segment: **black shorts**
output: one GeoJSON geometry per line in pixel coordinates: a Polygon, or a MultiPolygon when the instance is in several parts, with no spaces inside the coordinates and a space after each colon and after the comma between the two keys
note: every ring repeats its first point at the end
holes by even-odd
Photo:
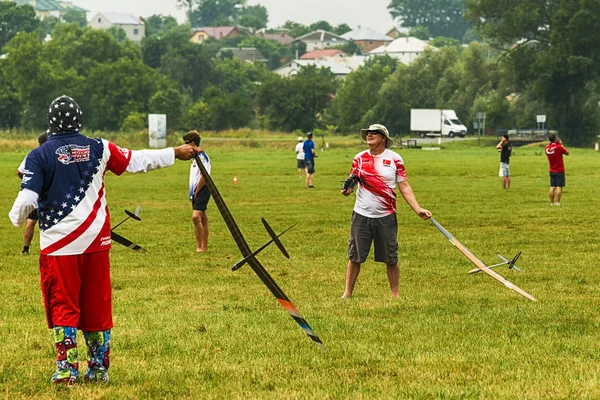
{"type": "Polygon", "coordinates": [[[305,161],[307,169],[307,173],[310,174],[314,174],[315,172],[315,167],[314,158],[310,159],[305,159],[305,161]]]}
{"type": "Polygon", "coordinates": [[[566,182],[565,173],[563,172],[550,172],[550,187],[562,187],[566,186],[566,182]]]}
{"type": "Polygon", "coordinates": [[[305,159],[297,159],[297,168],[302,169],[306,168],[306,164],[304,160],[305,159]]]}
{"type": "Polygon", "coordinates": [[[35,209],[28,215],[27,219],[29,219],[37,221],[38,219],[38,213],[37,209],[35,209]]]}
{"type": "Polygon", "coordinates": [[[374,243],[374,258],[376,262],[383,262],[387,265],[392,265],[398,263],[397,218],[395,213],[389,215],[381,218],[369,218],[353,212],[351,222],[351,234],[348,246],[348,257],[353,262],[362,264],[366,261],[372,243],[374,243]]]}
{"type": "Polygon", "coordinates": [[[198,211],[206,211],[208,202],[211,196],[210,191],[209,191],[207,186],[204,186],[194,198],[192,201],[193,209],[193,210],[198,211]]]}

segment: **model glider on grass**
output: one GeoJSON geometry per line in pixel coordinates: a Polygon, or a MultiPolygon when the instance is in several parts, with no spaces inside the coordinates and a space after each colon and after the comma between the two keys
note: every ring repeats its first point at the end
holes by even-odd
{"type": "Polygon", "coordinates": [[[232,269],[235,270],[247,263],[284,308],[310,338],[320,347],[324,348],[323,343],[294,305],[265,269],[255,256],[270,244],[275,243],[282,253],[289,259],[289,255],[278,238],[294,226],[277,235],[263,217],[262,222],[270,236],[271,240],[253,252],[250,248],[217,188],[214,182],[206,170],[200,159],[196,155],[195,159],[196,163],[200,169],[203,177],[216,205],[224,220],[234,240],[242,253],[243,259],[236,263],[232,269]]]}
{"type": "Polygon", "coordinates": [[[111,239],[116,242],[135,251],[138,251],[142,253],[146,253],[145,249],[122,236],[114,232],[115,229],[126,221],[131,218],[138,221],[141,221],[139,214],[141,206],[139,204],[136,209],[133,213],[127,210],[124,210],[127,216],[127,218],[122,221],[112,228],[111,229],[111,239]]]}
{"type": "Polygon", "coordinates": [[[477,267],[475,270],[468,271],[471,273],[480,271],[485,273],[500,282],[505,286],[532,301],[536,302],[538,301],[534,297],[507,280],[492,270],[491,268],[494,267],[508,264],[510,268],[514,268],[518,270],[514,264],[522,252],[520,252],[510,261],[501,256],[503,263],[488,267],[472,253],[440,224],[432,217],[430,219],[437,229],[477,267]]]}
{"type": "MultiPolygon", "coordinates": [[[[495,267],[501,266],[508,265],[509,270],[512,269],[517,270],[515,271],[521,272],[521,270],[516,266],[516,262],[522,253],[522,251],[519,251],[515,257],[511,260],[506,259],[505,257],[497,253],[498,257],[504,262],[488,266],[489,269],[497,268],[495,267]]],[[[481,272],[482,272],[480,268],[475,268],[467,272],[470,274],[481,272]]]]}

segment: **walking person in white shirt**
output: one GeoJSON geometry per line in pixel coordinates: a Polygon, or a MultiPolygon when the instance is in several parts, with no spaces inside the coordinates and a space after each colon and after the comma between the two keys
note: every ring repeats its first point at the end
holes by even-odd
{"type": "Polygon", "coordinates": [[[298,174],[299,178],[302,178],[302,171],[306,172],[306,164],[304,160],[303,139],[300,135],[297,140],[298,140],[298,143],[297,143],[295,148],[297,164],[298,174]]]}

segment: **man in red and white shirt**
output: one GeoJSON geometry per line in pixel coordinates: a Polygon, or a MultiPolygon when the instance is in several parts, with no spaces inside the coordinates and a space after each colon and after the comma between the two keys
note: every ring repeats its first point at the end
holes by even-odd
{"type": "Polygon", "coordinates": [[[554,134],[550,134],[549,139],[550,143],[545,147],[545,152],[549,162],[550,186],[549,197],[551,206],[560,206],[560,203],[562,195],[562,189],[566,184],[565,171],[563,159],[563,155],[569,155],[569,151],[562,145],[562,141],[554,134]]]}
{"type": "Polygon", "coordinates": [[[70,385],[76,382],[79,375],[76,338],[78,329],[83,331],[90,357],[85,379],[107,381],[110,349],[110,331],[113,326],[109,252],[111,245],[110,218],[106,199],[104,177],[108,170],[119,176],[125,172],[144,172],[173,165],[175,159],[190,160],[196,153],[195,146],[185,145],[174,148],[134,151],[122,148],[104,139],[86,137],[79,133],[83,114],[77,103],[69,96],[60,96],[52,102],[48,111],[50,134],[47,143],[29,152],[24,167],[20,191],[9,214],[13,226],[22,226],[31,211],[38,208],[40,235],[40,265],[41,285],[48,325],[53,330],[57,358],[56,371],[50,380],[55,383],[64,382],[70,385]]]}
{"type": "MultiPolygon", "coordinates": [[[[372,243],[374,243],[374,258],[376,262],[384,262],[387,266],[387,271],[392,297],[398,297],[399,274],[396,208],[396,185],[405,200],[418,216],[424,219],[432,217],[430,211],[420,207],[408,182],[403,160],[398,154],[388,149],[394,144],[386,127],[380,124],[374,124],[361,131],[362,138],[367,142],[369,149],[359,153],[354,158],[350,173],[357,178],[358,186],[352,218],[348,252],[349,261],[347,267],[345,291],[341,298],[351,298],[361,266],[366,260],[372,243]]],[[[354,191],[354,187],[344,187],[340,190],[343,195],[348,196],[354,191]]]]}

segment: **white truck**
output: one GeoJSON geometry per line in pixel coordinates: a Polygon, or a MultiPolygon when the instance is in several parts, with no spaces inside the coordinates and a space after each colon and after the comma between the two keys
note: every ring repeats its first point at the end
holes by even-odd
{"type": "Polygon", "coordinates": [[[467,129],[458,119],[454,110],[426,109],[411,109],[411,114],[410,125],[411,131],[423,138],[427,136],[447,136],[451,138],[457,136],[464,137],[467,133],[467,129]]]}

